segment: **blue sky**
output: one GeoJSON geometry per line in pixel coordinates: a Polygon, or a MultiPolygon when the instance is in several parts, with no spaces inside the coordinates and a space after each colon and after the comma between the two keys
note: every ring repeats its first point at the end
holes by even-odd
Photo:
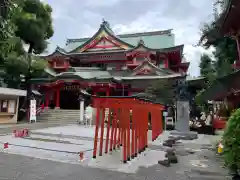
{"type": "Polygon", "coordinates": [[[200,47],[195,47],[199,38],[201,24],[212,18],[212,5],[214,0],[203,0],[199,1],[193,0],[41,0],[51,5],[53,9],[53,20],[55,33],[54,34],[50,41],[49,52],[53,51],[56,46],[64,47],[65,42],[67,38],[79,38],[92,36],[98,29],[103,18],[109,22],[112,28],[117,34],[122,33],[130,33],[146,31],[172,29],[176,37],[176,45],[181,44],[185,45],[184,53],[186,58],[190,63],[189,74],[192,76],[199,76],[199,69],[198,67],[201,54],[206,50],[200,47]]]}

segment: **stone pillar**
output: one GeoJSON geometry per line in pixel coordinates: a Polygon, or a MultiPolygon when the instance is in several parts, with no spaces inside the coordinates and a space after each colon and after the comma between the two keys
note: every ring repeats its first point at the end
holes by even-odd
{"type": "Polygon", "coordinates": [[[85,113],[84,108],[84,100],[82,99],[79,100],[80,104],[80,123],[79,121],[80,125],[82,123],[83,125],[84,119],[84,111],[85,113]]]}
{"type": "Polygon", "coordinates": [[[171,131],[171,135],[183,136],[190,139],[195,139],[199,136],[198,135],[196,132],[192,132],[190,131],[189,122],[190,117],[189,116],[190,109],[189,105],[190,97],[185,77],[184,79],[178,80],[177,97],[176,107],[177,109],[177,117],[175,125],[175,130],[177,131],[171,131]]]}
{"type": "Polygon", "coordinates": [[[60,107],[60,88],[57,88],[56,91],[56,107],[55,108],[59,109],[60,107]]]}
{"type": "Polygon", "coordinates": [[[177,121],[175,123],[175,129],[178,131],[184,132],[188,132],[190,131],[189,126],[189,111],[190,107],[189,106],[189,102],[187,101],[180,100],[178,101],[177,101],[176,105],[177,109],[176,118],[177,116],[177,121]]]}

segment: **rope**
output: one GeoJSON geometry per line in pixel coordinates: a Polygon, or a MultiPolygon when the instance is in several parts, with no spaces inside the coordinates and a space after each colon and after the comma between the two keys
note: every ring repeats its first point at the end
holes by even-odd
{"type": "MultiPolygon", "coordinates": [[[[51,149],[47,148],[43,148],[31,146],[21,145],[17,144],[7,143],[10,145],[20,147],[32,148],[33,149],[44,150],[56,152],[60,152],[72,154],[79,154],[80,150],[79,152],[68,151],[58,150],[51,149]]],[[[81,151],[82,152],[86,152],[94,150],[92,149],[88,149],[84,151],[81,151]]],[[[1,144],[6,144],[4,142],[0,141],[1,144]]]]}

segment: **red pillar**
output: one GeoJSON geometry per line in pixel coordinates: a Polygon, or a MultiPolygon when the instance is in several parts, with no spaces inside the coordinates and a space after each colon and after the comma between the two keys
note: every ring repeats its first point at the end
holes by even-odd
{"type": "Polygon", "coordinates": [[[150,107],[152,106],[148,105],[145,105],[147,106],[146,113],[145,129],[145,148],[149,147],[148,146],[148,131],[149,125],[148,127],[149,117],[149,113],[151,108],[150,107]]]}
{"type": "Polygon", "coordinates": [[[96,158],[97,150],[98,135],[99,129],[100,114],[100,110],[99,107],[96,107],[96,121],[95,130],[94,145],[93,154],[93,158],[96,158]]]}
{"type": "Polygon", "coordinates": [[[122,126],[121,123],[122,125],[121,121],[122,113],[122,109],[119,109],[118,116],[118,135],[117,139],[118,137],[117,142],[118,147],[120,147],[122,145],[121,142],[122,132],[121,134],[122,130],[122,126]]]}
{"type": "Polygon", "coordinates": [[[114,150],[113,149],[113,143],[114,131],[113,124],[115,117],[116,109],[113,109],[113,118],[112,116],[110,120],[111,122],[111,127],[110,125],[111,131],[110,144],[110,151],[114,150]]]}
{"type": "Polygon", "coordinates": [[[101,130],[100,139],[100,143],[99,156],[102,156],[103,145],[104,131],[104,126],[105,112],[105,108],[101,108],[101,114],[100,112],[101,116],[101,122],[100,120],[101,124],[101,130]]]}
{"type": "Polygon", "coordinates": [[[136,154],[135,149],[135,131],[136,133],[135,128],[135,119],[133,114],[133,110],[130,111],[132,111],[131,116],[131,122],[132,120],[131,125],[131,158],[133,159],[135,156],[135,152],[136,154]]]}
{"type": "Polygon", "coordinates": [[[56,108],[60,108],[60,89],[59,86],[56,90],[56,108]]]}
{"type": "Polygon", "coordinates": [[[165,68],[169,68],[169,63],[167,58],[164,60],[165,68]]]}
{"type": "Polygon", "coordinates": [[[130,147],[131,149],[130,142],[130,110],[128,107],[126,110],[126,118],[127,132],[127,158],[129,162],[130,160],[131,155],[130,152],[131,154],[131,150],[130,147]]]}
{"type": "Polygon", "coordinates": [[[151,111],[151,121],[152,135],[152,141],[154,141],[155,137],[155,127],[156,129],[155,124],[155,118],[156,120],[155,113],[155,109],[154,107],[151,111]]]}
{"type": "Polygon", "coordinates": [[[115,109],[115,118],[113,120],[113,150],[117,149],[116,148],[116,143],[117,139],[116,141],[117,136],[116,138],[117,132],[117,113],[118,109],[115,109]]]}
{"type": "Polygon", "coordinates": [[[123,144],[123,163],[127,163],[127,137],[126,122],[126,111],[127,110],[123,109],[123,115],[121,120],[123,121],[123,130],[122,128],[123,138],[122,140],[123,144]]]}
{"type": "Polygon", "coordinates": [[[107,128],[106,141],[105,149],[105,153],[108,153],[109,137],[110,133],[110,121],[111,115],[110,117],[111,111],[110,107],[109,109],[108,120],[107,124],[107,128]]]}

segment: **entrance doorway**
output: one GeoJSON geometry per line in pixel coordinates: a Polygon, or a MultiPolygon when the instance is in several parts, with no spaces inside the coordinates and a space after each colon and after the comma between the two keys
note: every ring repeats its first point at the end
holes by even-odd
{"type": "Polygon", "coordinates": [[[61,90],[60,93],[60,108],[63,109],[70,109],[75,110],[73,109],[79,110],[80,108],[79,98],[79,94],[77,90],[61,90]]]}

